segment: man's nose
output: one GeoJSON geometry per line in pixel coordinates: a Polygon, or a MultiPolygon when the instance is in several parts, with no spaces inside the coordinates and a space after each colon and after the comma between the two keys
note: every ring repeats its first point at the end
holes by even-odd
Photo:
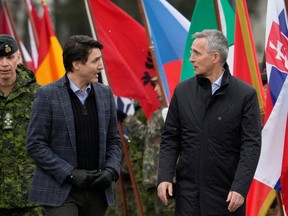
{"type": "Polygon", "coordinates": [[[5,58],[1,58],[0,61],[0,65],[3,66],[7,66],[8,65],[8,61],[7,58],[3,57],[5,58]]]}
{"type": "Polygon", "coordinates": [[[104,64],[103,61],[100,61],[98,65],[98,69],[101,70],[104,68],[104,64]]]}
{"type": "Polygon", "coordinates": [[[189,60],[190,62],[194,62],[195,60],[195,58],[193,54],[191,54],[189,60]]]}

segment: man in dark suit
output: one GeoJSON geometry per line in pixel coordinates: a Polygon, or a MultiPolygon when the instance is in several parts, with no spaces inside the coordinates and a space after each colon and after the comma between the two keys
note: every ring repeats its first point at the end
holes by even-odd
{"type": "Polygon", "coordinates": [[[175,216],[201,216],[216,215],[245,216],[245,200],[257,166],[261,147],[261,124],[260,111],[256,92],[253,87],[231,75],[226,61],[228,54],[228,43],[223,33],[217,30],[205,30],[192,35],[195,39],[192,44],[190,61],[194,68],[195,76],[178,84],[171,101],[165,123],[160,146],[158,181],[158,195],[164,204],[168,205],[167,194],[176,198],[175,216]],[[171,184],[176,170],[176,185],[171,184]]]}
{"type": "Polygon", "coordinates": [[[35,100],[32,107],[32,111],[27,133],[27,151],[35,161],[37,165],[32,181],[32,185],[29,195],[29,200],[44,205],[48,216],[104,215],[109,205],[113,204],[114,198],[111,183],[117,180],[120,171],[121,149],[121,140],[118,133],[115,103],[111,89],[107,86],[98,83],[98,74],[103,68],[101,49],[103,48],[102,44],[87,36],[76,35],[69,38],[64,47],[63,54],[63,60],[66,73],[64,77],[52,83],[42,87],[37,91],[35,100]]]}

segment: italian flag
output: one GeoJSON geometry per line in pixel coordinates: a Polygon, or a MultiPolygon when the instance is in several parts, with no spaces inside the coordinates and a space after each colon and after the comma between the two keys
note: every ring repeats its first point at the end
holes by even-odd
{"type": "Polygon", "coordinates": [[[228,0],[219,0],[215,1],[207,0],[197,0],[193,13],[190,27],[186,43],[182,68],[180,81],[185,80],[194,76],[194,71],[191,63],[189,60],[190,56],[190,52],[191,46],[193,41],[192,36],[195,32],[199,32],[205,29],[217,29],[221,30],[228,39],[229,47],[228,66],[229,64],[231,72],[233,71],[231,66],[233,65],[234,41],[235,14],[232,6],[228,0]]]}

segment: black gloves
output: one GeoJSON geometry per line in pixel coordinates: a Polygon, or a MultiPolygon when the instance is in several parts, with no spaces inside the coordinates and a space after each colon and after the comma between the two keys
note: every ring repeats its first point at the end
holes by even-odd
{"type": "Polygon", "coordinates": [[[127,114],[119,110],[117,110],[117,115],[118,121],[122,123],[127,116],[127,114]]]}
{"type": "Polygon", "coordinates": [[[111,168],[107,168],[104,170],[99,172],[95,170],[91,171],[82,169],[74,169],[67,177],[68,182],[74,186],[81,189],[93,188],[97,188],[105,190],[106,189],[111,185],[112,181],[116,181],[118,176],[117,172],[113,169],[111,168]]]}
{"type": "Polygon", "coordinates": [[[116,179],[117,174],[114,170],[110,168],[106,168],[106,169],[97,173],[96,176],[97,176],[95,180],[91,183],[90,187],[93,188],[97,188],[106,189],[111,185],[112,181],[116,179]]]}
{"type": "Polygon", "coordinates": [[[95,176],[99,173],[95,170],[96,171],[91,171],[80,169],[75,169],[68,175],[67,179],[69,183],[78,188],[84,189],[89,187],[88,186],[93,182],[97,177],[95,176]]]}

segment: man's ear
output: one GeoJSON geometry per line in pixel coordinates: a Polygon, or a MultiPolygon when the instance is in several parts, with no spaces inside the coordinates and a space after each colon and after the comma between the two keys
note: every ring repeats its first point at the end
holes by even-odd
{"type": "Polygon", "coordinates": [[[20,51],[18,50],[16,54],[18,60],[18,64],[21,63],[22,57],[20,51]]]}
{"type": "Polygon", "coordinates": [[[79,61],[74,61],[73,60],[72,65],[74,69],[75,70],[79,70],[80,66],[79,68],[79,61]]]}
{"type": "Polygon", "coordinates": [[[219,53],[218,52],[214,52],[216,53],[213,53],[213,61],[214,63],[222,61],[221,60],[221,58],[219,53]]]}

